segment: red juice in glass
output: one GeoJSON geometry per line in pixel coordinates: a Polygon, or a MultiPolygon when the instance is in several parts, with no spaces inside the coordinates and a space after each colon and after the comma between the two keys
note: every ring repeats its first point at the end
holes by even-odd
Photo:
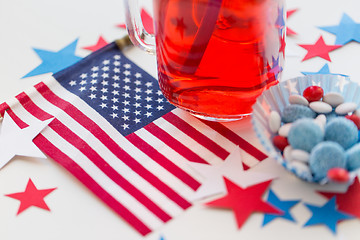
{"type": "Polygon", "coordinates": [[[230,120],[239,119],[251,113],[251,108],[257,97],[268,87],[277,83],[281,72],[284,59],[285,36],[284,15],[284,0],[154,0],[154,12],[156,51],[158,66],[159,85],[165,97],[173,104],[199,117],[211,120],[230,120]]]}

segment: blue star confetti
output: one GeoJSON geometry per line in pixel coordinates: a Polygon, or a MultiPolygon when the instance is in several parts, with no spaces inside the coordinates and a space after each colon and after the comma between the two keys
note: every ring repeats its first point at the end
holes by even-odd
{"type": "Polygon", "coordinates": [[[360,43],[360,23],[356,23],[352,18],[345,13],[344,13],[338,26],[332,26],[318,27],[321,29],[328,32],[332,33],[332,34],[336,35],[336,40],[335,44],[338,45],[344,45],[352,41],[355,41],[360,43]]]}
{"type": "Polygon", "coordinates": [[[283,211],[283,214],[276,214],[278,215],[272,214],[265,214],[262,226],[264,226],[273,220],[277,218],[281,218],[286,219],[293,222],[296,222],[292,216],[290,212],[290,209],[300,202],[300,200],[287,201],[283,201],[279,199],[275,193],[270,189],[267,201],[269,203],[275,207],[283,211]]]}
{"type": "Polygon", "coordinates": [[[310,75],[321,74],[325,74],[338,75],[347,76],[347,75],[335,73],[331,73],[330,70],[329,66],[326,62],[326,64],[324,64],[322,68],[317,72],[300,72],[304,75],[310,75]]]}
{"type": "Polygon", "coordinates": [[[337,210],[336,207],[336,197],[333,197],[326,203],[322,206],[318,206],[307,204],[304,205],[312,212],[312,217],[305,223],[304,227],[309,226],[321,224],[326,225],[335,235],[336,231],[336,226],[338,221],[355,218],[353,216],[349,215],[337,210]]]}
{"type": "Polygon", "coordinates": [[[41,59],[42,63],[35,68],[24,76],[23,78],[30,77],[46,73],[55,73],[72,65],[78,61],[82,58],[75,55],[75,52],[78,40],[77,39],[71,43],[60,50],[56,52],[39,49],[33,49],[41,59]]]}

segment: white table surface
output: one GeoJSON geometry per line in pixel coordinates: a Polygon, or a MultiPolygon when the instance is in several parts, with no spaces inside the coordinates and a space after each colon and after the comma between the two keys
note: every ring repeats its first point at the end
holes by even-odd
{"type": "MultiPolygon", "coordinates": [[[[199,204],[194,206],[156,231],[143,238],[124,221],[65,170],[50,159],[38,159],[22,157],[15,157],[6,167],[0,170],[0,240],[36,239],[41,240],[85,239],[130,240],[136,239],[157,240],[162,236],[167,240],[180,240],[189,239],[193,240],[244,239],[341,239],[360,239],[360,219],[355,219],[338,224],[338,232],[335,236],[325,227],[302,227],[312,214],[303,204],[296,205],[291,212],[295,217],[297,224],[282,220],[276,220],[261,228],[263,214],[253,214],[239,231],[232,210],[208,209],[199,204]],[[23,191],[29,178],[33,180],[36,186],[41,189],[57,187],[57,190],[47,196],[45,200],[52,212],[32,207],[16,217],[19,202],[3,195],[23,191]]],[[[121,0],[90,1],[86,0],[0,0],[0,103],[46,78],[51,74],[45,74],[24,79],[20,78],[37,66],[41,61],[32,48],[38,48],[56,51],[79,38],[77,55],[86,56],[89,52],[79,48],[95,44],[101,34],[109,43],[127,33],[115,25],[124,22],[124,10],[121,0]]],[[[325,63],[329,64],[331,72],[347,74],[355,81],[360,81],[360,44],[353,42],[331,53],[332,62],[328,62],[320,58],[316,58],[300,62],[307,52],[296,44],[313,44],[321,34],[327,44],[334,44],[335,36],[317,28],[317,26],[337,25],[343,13],[347,14],[360,23],[360,2],[356,0],[287,0],[288,9],[299,9],[288,21],[288,25],[299,35],[287,38],[288,49],[296,56],[288,56],[282,79],[284,80],[301,75],[301,71],[317,72],[325,63]]],[[[290,174],[286,174],[272,186],[282,198],[305,198],[315,204],[324,204],[325,200],[313,193],[313,186],[297,179],[290,174]]],[[[128,57],[151,74],[156,77],[155,58],[134,48],[125,52],[128,57]]],[[[252,132],[247,132],[248,140],[260,147],[252,132]]],[[[151,12],[151,1],[147,0],[143,4],[151,12]]],[[[251,123],[246,120],[241,123],[245,128],[251,123]]]]}

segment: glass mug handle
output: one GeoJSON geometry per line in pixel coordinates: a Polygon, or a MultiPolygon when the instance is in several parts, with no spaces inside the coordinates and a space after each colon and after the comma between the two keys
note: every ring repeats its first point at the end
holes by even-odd
{"type": "Polygon", "coordinates": [[[130,40],[134,45],[147,52],[151,54],[155,54],[155,36],[147,32],[144,27],[142,22],[138,5],[138,0],[124,0],[125,10],[126,24],[130,40]]]}

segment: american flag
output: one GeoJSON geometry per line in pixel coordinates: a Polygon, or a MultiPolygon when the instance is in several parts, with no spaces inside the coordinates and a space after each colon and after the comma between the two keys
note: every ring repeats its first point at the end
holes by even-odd
{"type": "Polygon", "coordinates": [[[162,95],[155,79],[128,59],[120,52],[115,43],[111,43],[72,66],[55,74],[46,81],[38,83],[32,88],[19,94],[13,99],[0,105],[0,112],[3,117],[5,110],[22,129],[37,121],[55,118],[33,141],[41,150],[72,174],[141,234],[146,235],[191,206],[190,198],[201,184],[202,178],[187,163],[192,162],[211,164],[221,163],[235,146],[239,146],[260,161],[267,157],[264,154],[240,137],[236,131],[230,127],[220,123],[204,121],[193,117],[168,103],[162,95]]]}

